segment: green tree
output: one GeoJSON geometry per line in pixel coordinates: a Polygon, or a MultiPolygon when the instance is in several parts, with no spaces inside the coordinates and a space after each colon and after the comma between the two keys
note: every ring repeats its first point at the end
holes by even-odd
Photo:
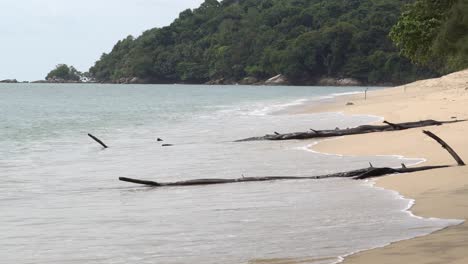
{"type": "Polygon", "coordinates": [[[419,0],[407,6],[396,25],[392,29],[390,33],[391,38],[400,50],[401,54],[407,57],[416,63],[427,66],[441,73],[445,73],[462,69],[468,66],[468,2],[465,0],[419,0]]]}
{"type": "Polygon", "coordinates": [[[57,65],[55,69],[54,69],[48,73],[45,79],[47,80],[54,79],[61,79],[67,81],[78,81],[82,78],[82,73],[77,70],[72,66],[69,66],[65,64],[60,64],[58,65],[57,65]]]}

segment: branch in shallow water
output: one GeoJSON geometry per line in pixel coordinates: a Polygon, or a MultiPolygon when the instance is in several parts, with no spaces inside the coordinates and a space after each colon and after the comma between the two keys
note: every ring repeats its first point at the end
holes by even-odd
{"type": "MultiPolygon", "coordinates": [[[[245,177],[233,179],[199,179],[175,182],[161,183],[153,181],[141,180],[123,177],[118,180],[127,182],[149,186],[158,187],[183,186],[209,185],[234,183],[249,182],[277,181],[282,180],[308,180],[315,179],[338,178],[351,178],[357,180],[379,177],[391,174],[411,173],[416,172],[452,167],[451,165],[430,166],[426,166],[407,168],[403,162],[401,168],[395,168],[385,167],[379,168],[373,167],[372,163],[369,162],[370,167],[362,169],[323,175],[301,177],[287,176],[248,177],[245,177]]],[[[427,135],[439,142],[454,158],[458,163],[459,166],[464,166],[465,164],[453,149],[443,140],[431,132],[427,131],[422,131],[427,135]]]]}
{"type": "Polygon", "coordinates": [[[332,178],[350,178],[358,180],[383,176],[398,173],[408,173],[435,169],[446,168],[451,166],[423,166],[425,167],[407,168],[396,169],[387,167],[381,168],[369,167],[369,168],[323,175],[302,177],[288,176],[278,176],[256,177],[247,177],[231,179],[199,179],[184,181],[162,183],[158,182],[121,177],[118,179],[121,181],[138,184],[156,187],[194,186],[205,185],[213,185],[234,183],[251,182],[279,181],[282,180],[312,180],[332,178]]]}
{"type": "Polygon", "coordinates": [[[105,144],[99,139],[91,134],[88,134],[89,138],[90,137],[102,146],[104,147],[102,148],[107,148],[109,147],[105,144]]]}

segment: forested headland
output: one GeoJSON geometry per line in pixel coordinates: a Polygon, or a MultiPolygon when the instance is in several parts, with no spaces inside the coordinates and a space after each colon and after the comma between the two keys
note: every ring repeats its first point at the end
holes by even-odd
{"type": "Polygon", "coordinates": [[[206,0],[197,8],[184,10],[175,21],[167,27],[149,29],[137,38],[130,36],[118,42],[110,53],[104,53],[89,71],[89,75],[99,82],[190,83],[204,83],[208,82],[223,83],[251,83],[281,74],[292,84],[313,84],[324,78],[353,78],[365,84],[400,84],[449,72],[468,66],[467,60],[468,38],[467,34],[468,16],[467,1],[462,0],[245,0],[206,0]]]}

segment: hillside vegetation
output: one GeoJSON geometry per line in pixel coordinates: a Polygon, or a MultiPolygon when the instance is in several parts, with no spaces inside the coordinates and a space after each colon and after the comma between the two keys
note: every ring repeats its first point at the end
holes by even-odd
{"type": "Polygon", "coordinates": [[[90,74],[98,81],[107,82],[117,82],[123,78],[131,78],[136,77],[146,82],[157,83],[173,82],[202,83],[212,80],[221,79],[236,82],[246,77],[265,79],[282,73],[293,83],[312,83],[322,77],[355,78],[365,83],[402,83],[433,75],[433,72],[415,65],[401,55],[388,36],[391,29],[397,22],[405,5],[414,1],[406,0],[227,0],[219,2],[215,0],[207,0],[198,8],[193,10],[187,9],[168,27],[150,29],[137,38],[130,36],[118,42],[110,53],[103,55],[90,70],[90,74]]]}
{"type": "Polygon", "coordinates": [[[424,65],[444,74],[468,68],[468,0],[418,0],[406,7],[404,12],[398,22],[393,28],[390,35],[392,39],[401,50],[402,54],[410,59],[417,64],[424,65]]]}

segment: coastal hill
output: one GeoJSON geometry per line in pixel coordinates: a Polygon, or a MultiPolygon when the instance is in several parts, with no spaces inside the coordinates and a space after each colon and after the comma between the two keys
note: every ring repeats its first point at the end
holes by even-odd
{"type": "Polygon", "coordinates": [[[344,79],[351,83],[374,84],[397,84],[437,75],[436,70],[418,66],[402,56],[389,38],[390,30],[397,22],[405,5],[415,1],[405,0],[295,0],[291,1],[275,0],[206,0],[200,7],[183,11],[175,21],[167,27],[149,29],[137,38],[130,36],[118,42],[109,54],[104,53],[88,73],[98,82],[131,83],[212,83],[220,84],[237,83],[249,84],[272,78],[293,84],[314,84],[321,80],[333,84],[333,80],[344,79]]]}

